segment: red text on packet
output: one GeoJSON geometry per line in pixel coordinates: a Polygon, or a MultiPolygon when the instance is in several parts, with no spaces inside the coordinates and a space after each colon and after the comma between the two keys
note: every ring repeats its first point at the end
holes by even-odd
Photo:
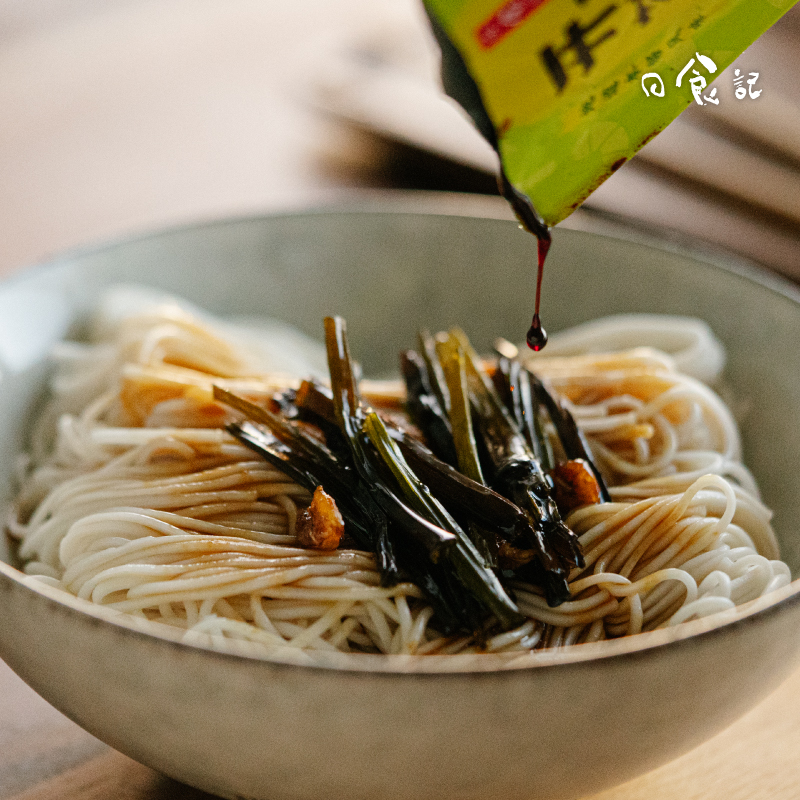
{"type": "Polygon", "coordinates": [[[488,20],[478,27],[475,33],[480,46],[484,49],[491,48],[517,27],[531,14],[549,0],[507,0],[488,20]]]}

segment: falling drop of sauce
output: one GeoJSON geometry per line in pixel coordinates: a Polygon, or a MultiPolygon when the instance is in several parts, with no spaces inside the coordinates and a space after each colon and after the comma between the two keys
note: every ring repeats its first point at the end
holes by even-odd
{"type": "Polygon", "coordinates": [[[528,346],[533,350],[537,352],[543,349],[547,342],[547,334],[541,323],[540,316],[540,302],[544,263],[551,244],[551,240],[548,233],[548,239],[538,238],[538,253],[537,280],[535,300],[535,307],[532,322],[527,334],[526,339],[528,346]]]}
{"type": "Polygon", "coordinates": [[[501,195],[509,202],[523,229],[536,236],[538,243],[537,251],[538,255],[536,292],[534,313],[531,326],[528,331],[526,338],[528,346],[533,350],[538,352],[547,344],[547,334],[541,323],[540,316],[540,302],[543,273],[545,260],[551,244],[550,230],[540,217],[527,196],[520,192],[511,184],[504,171],[501,169],[498,182],[501,195]]]}
{"type": "Polygon", "coordinates": [[[537,312],[533,317],[531,326],[527,333],[526,340],[529,347],[536,352],[540,351],[545,345],[547,341],[547,334],[542,325],[537,312]]]}

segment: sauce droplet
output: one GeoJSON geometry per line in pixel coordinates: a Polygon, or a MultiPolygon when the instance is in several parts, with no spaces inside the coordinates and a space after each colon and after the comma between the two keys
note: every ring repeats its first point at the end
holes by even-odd
{"type": "Polygon", "coordinates": [[[529,347],[536,352],[540,351],[544,347],[547,342],[547,334],[541,323],[538,312],[533,317],[531,326],[527,333],[526,340],[529,347]]]}
{"type": "Polygon", "coordinates": [[[537,237],[537,253],[538,257],[536,293],[535,300],[535,311],[531,325],[526,338],[528,346],[535,351],[540,351],[545,345],[547,341],[547,334],[541,324],[539,313],[540,307],[541,290],[545,260],[551,244],[550,230],[539,216],[528,197],[519,191],[511,184],[502,168],[499,178],[499,186],[502,196],[509,202],[523,228],[537,237]]]}
{"type": "Polygon", "coordinates": [[[528,346],[532,349],[537,352],[544,348],[547,342],[547,334],[541,324],[540,317],[540,308],[541,290],[545,260],[551,244],[551,240],[548,233],[548,239],[538,238],[538,253],[537,278],[534,314],[531,327],[528,332],[526,338],[528,346]]]}

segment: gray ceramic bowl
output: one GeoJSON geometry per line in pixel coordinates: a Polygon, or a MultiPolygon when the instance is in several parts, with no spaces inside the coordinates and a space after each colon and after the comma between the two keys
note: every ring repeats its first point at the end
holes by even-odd
{"type": "MultiPolygon", "coordinates": [[[[55,706],[111,746],[173,777],[223,796],[277,800],[369,800],[572,798],[613,785],[674,758],[730,723],[775,687],[796,665],[800,648],[800,582],[731,613],[636,637],[543,655],[535,667],[499,670],[497,661],[432,661],[423,673],[410,661],[368,658],[355,670],[350,662],[311,667],[237,653],[205,650],[146,633],[134,622],[27,583],[16,569],[0,562],[0,656],[55,706]]],[[[169,232],[73,256],[24,272],[0,288],[0,500],[8,502],[12,489],[11,468],[45,378],[47,349],[85,316],[104,286],[132,279],[179,293],[217,313],[272,314],[317,335],[323,314],[346,315],[354,349],[370,373],[392,368],[396,352],[422,323],[434,329],[460,322],[482,347],[498,335],[519,339],[531,312],[533,243],[509,221],[409,213],[389,203],[365,211],[333,211],[233,221],[169,232]]],[[[568,230],[556,232],[543,298],[547,324],[554,330],[610,313],[640,311],[695,315],[708,321],[729,349],[728,382],[755,407],[744,427],[745,454],[776,514],[775,527],[793,571],[800,567],[796,514],[800,492],[800,296],[780,282],[680,253],[568,230]]]]}

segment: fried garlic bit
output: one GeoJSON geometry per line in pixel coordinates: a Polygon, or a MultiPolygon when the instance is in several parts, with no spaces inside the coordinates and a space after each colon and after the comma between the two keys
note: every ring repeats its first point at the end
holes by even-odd
{"type": "Polygon", "coordinates": [[[557,465],[550,473],[554,483],[554,496],[558,509],[564,517],[573,510],[579,507],[600,502],[600,489],[597,481],[588,463],[582,459],[573,459],[557,465]]]}
{"type": "Polygon", "coordinates": [[[296,535],[300,544],[305,547],[324,550],[335,550],[338,546],[344,532],[344,521],[333,498],[324,491],[322,486],[318,486],[314,492],[311,505],[298,516],[296,527],[296,535]]]}

